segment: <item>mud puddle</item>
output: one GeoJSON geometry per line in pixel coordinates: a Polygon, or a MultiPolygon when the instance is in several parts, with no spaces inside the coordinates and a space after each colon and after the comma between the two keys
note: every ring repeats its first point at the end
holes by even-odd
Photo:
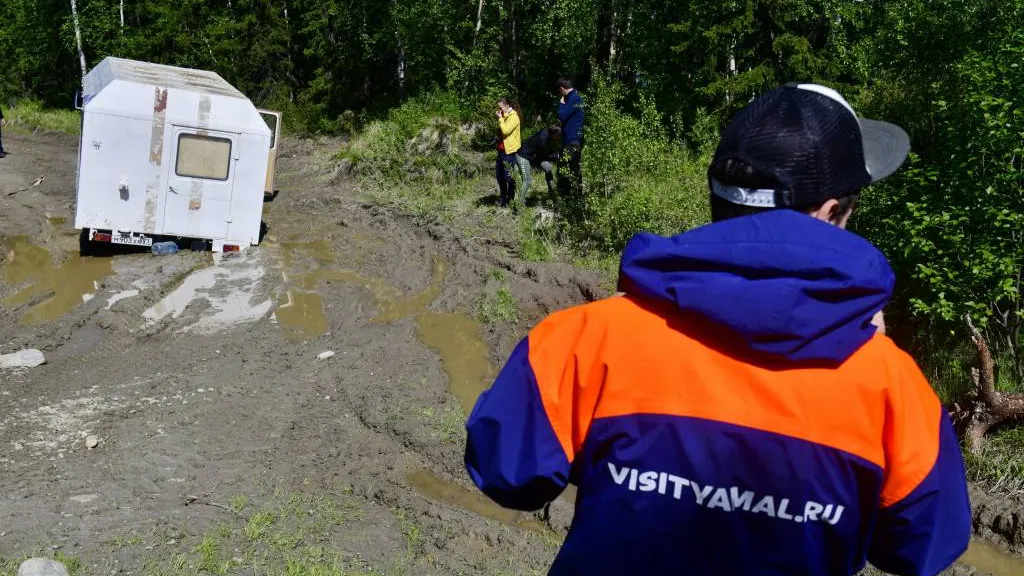
{"type": "Polygon", "coordinates": [[[494,371],[488,359],[488,348],[481,336],[479,323],[467,315],[456,313],[424,313],[416,317],[418,339],[424,344],[438,353],[441,358],[444,370],[448,376],[451,390],[459,401],[464,417],[468,417],[478,397],[489,385],[494,375],[494,371]]]}
{"type": "Polygon", "coordinates": [[[429,471],[421,469],[409,473],[406,478],[407,482],[418,492],[429,499],[444,503],[505,524],[543,535],[553,533],[550,529],[542,523],[519,512],[502,508],[488,499],[483,493],[467,490],[451,482],[439,478],[429,471]]]}
{"type": "Polygon", "coordinates": [[[960,558],[959,562],[972,566],[982,573],[990,573],[996,576],[1019,576],[1024,575],[1024,559],[1010,555],[1001,551],[993,546],[977,540],[972,540],[966,553],[960,558]]]}
{"type": "Polygon", "coordinates": [[[275,312],[275,316],[290,339],[313,339],[327,332],[329,326],[324,308],[323,297],[316,291],[321,285],[335,282],[353,284],[363,287],[370,292],[379,310],[372,322],[389,323],[420,313],[438,297],[447,274],[448,262],[434,257],[431,281],[427,288],[410,296],[379,278],[367,277],[350,270],[326,267],[335,262],[335,257],[330,243],[325,240],[305,243],[288,242],[281,244],[283,265],[285,269],[282,275],[286,283],[290,285],[275,312]],[[305,252],[319,267],[310,271],[294,273],[297,252],[305,252]]]}
{"type": "MultiPolygon", "coordinates": [[[[325,333],[328,328],[322,296],[315,291],[324,283],[338,282],[359,285],[370,292],[379,310],[372,322],[388,323],[412,316],[417,322],[417,338],[441,357],[444,369],[448,376],[452,393],[458,398],[464,415],[468,415],[480,393],[488,386],[493,374],[488,358],[488,349],[481,336],[481,326],[468,315],[456,313],[436,313],[427,311],[427,307],[439,296],[448,272],[448,263],[443,259],[435,257],[432,262],[432,273],[429,285],[418,293],[408,296],[382,279],[363,276],[351,270],[322,268],[290,276],[286,271],[284,279],[295,286],[286,291],[283,302],[275,312],[276,318],[291,336],[301,338],[314,338],[325,333]]],[[[308,243],[282,243],[284,265],[289,269],[295,266],[295,252],[305,252],[320,265],[333,263],[334,255],[327,240],[308,243]]]]}
{"type": "Polygon", "coordinates": [[[45,299],[30,307],[19,320],[22,325],[38,325],[56,320],[92,298],[98,290],[101,281],[112,273],[111,258],[82,257],[75,251],[59,266],[54,265],[53,258],[49,251],[32,243],[25,237],[14,237],[2,241],[7,251],[7,259],[0,276],[5,284],[15,286],[31,284],[2,302],[5,307],[15,307],[27,304],[39,298],[45,299]]]}
{"type": "Polygon", "coordinates": [[[323,299],[319,294],[296,290],[288,290],[282,299],[274,314],[276,319],[285,331],[287,336],[292,339],[313,339],[325,333],[329,327],[323,308],[323,299]]]}
{"type": "Polygon", "coordinates": [[[143,312],[147,328],[168,317],[176,320],[194,303],[205,299],[213,313],[206,312],[195,322],[182,328],[180,332],[194,331],[203,334],[211,334],[235,325],[260,319],[271,310],[273,303],[271,298],[260,300],[257,291],[261,281],[267,273],[263,253],[257,249],[230,255],[213,254],[213,266],[202,268],[187,275],[178,286],[153,306],[143,312]]]}

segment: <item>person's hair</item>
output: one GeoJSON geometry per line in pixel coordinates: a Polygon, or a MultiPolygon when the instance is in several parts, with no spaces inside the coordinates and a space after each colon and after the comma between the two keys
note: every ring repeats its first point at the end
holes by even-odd
{"type": "Polygon", "coordinates": [[[571,80],[566,77],[560,77],[557,82],[559,88],[567,89],[571,89],[573,86],[571,80]]]}
{"type": "Polygon", "coordinates": [[[507,105],[513,109],[521,119],[522,115],[521,110],[519,104],[516,100],[509,97],[503,97],[499,100],[499,104],[503,104],[507,105]]]}
{"type": "MultiPolygon", "coordinates": [[[[754,168],[748,163],[733,159],[724,159],[712,163],[708,170],[709,184],[712,178],[724,184],[746,188],[761,189],[780,189],[783,185],[776,176],[754,168]]],[[[777,209],[773,207],[766,208],[741,205],[729,201],[709,192],[712,222],[716,222],[732,218],[750,215],[777,209]]],[[[856,192],[835,199],[838,201],[837,214],[842,215],[855,208],[860,195],[856,192]]],[[[791,209],[801,211],[811,211],[825,202],[824,201],[810,206],[796,206],[791,209]]]]}

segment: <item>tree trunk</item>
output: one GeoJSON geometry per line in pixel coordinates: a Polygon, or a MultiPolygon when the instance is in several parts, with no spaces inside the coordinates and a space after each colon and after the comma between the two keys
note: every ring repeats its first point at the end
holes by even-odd
{"type": "Polygon", "coordinates": [[[482,20],[484,4],[484,0],[479,0],[478,7],[477,17],[474,35],[474,42],[482,27],[482,20]]]}
{"type": "Polygon", "coordinates": [[[515,5],[515,0],[510,0],[510,11],[509,11],[511,23],[511,67],[513,86],[518,88],[519,82],[519,75],[518,56],[519,52],[517,42],[516,16],[515,5]]]}
{"type": "Polygon", "coordinates": [[[979,330],[975,326],[968,315],[966,321],[974,344],[977,350],[978,366],[971,371],[976,393],[964,407],[955,406],[953,418],[958,425],[971,453],[978,453],[981,449],[985,434],[994,427],[1005,422],[1024,419],[1024,394],[999,392],[995,387],[995,366],[989,347],[979,330]]]}
{"type": "Polygon", "coordinates": [[[121,31],[123,34],[124,26],[124,0],[120,0],[119,6],[120,10],[120,23],[121,31]]]}
{"type": "Polygon", "coordinates": [[[81,81],[83,92],[85,88],[86,62],[83,49],[77,9],[76,0],[70,0],[70,4],[73,18],[73,23],[81,71],[81,81]]]}
{"type": "Polygon", "coordinates": [[[614,69],[616,65],[618,57],[622,49],[623,38],[628,38],[632,22],[633,10],[633,3],[632,1],[627,4],[625,11],[625,18],[620,18],[618,13],[614,14],[612,24],[613,24],[609,58],[609,68],[614,69]],[[625,21],[623,25],[618,24],[620,19],[625,21]]]}

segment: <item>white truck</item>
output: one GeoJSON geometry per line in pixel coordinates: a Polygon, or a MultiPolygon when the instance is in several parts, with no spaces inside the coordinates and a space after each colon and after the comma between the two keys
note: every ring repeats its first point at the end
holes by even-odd
{"type": "Polygon", "coordinates": [[[263,204],[267,193],[274,193],[274,176],[281,121],[281,113],[257,109],[247,97],[214,72],[108,57],[86,75],[81,99],[82,121],[77,178],[75,228],[82,230],[83,247],[99,242],[150,247],[155,240],[191,241],[216,252],[240,250],[260,242],[263,204]]]}

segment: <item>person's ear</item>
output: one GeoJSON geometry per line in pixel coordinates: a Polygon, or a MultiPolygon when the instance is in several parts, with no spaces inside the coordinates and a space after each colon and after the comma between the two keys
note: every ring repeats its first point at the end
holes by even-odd
{"type": "Polygon", "coordinates": [[[836,224],[835,217],[839,214],[837,214],[839,202],[835,199],[830,199],[808,213],[812,217],[831,224],[836,224]]]}
{"type": "Polygon", "coordinates": [[[839,201],[833,198],[828,200],[807,214],[822,221],[836,226],[840,228],[845,228],[853,210],[847,210],[843,213],[839,213],[840,207],[839,201]]]}

